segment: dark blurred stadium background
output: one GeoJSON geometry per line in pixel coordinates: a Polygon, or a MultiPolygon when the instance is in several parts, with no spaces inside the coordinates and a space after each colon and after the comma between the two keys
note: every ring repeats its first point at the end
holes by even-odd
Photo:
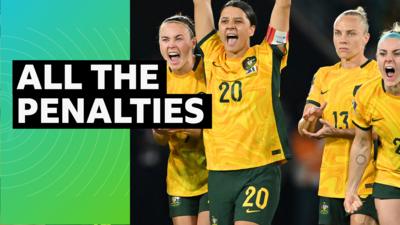
{"type": "MultiPolygon", "coordinates": [[[[282,167],[283,174],[280,204],[274,220],[274,225],[316,225],[318,209],[317,188],[321,156],[323,143],[299,137],[296,128],[297,122],[301,116],[304,103],[310,84],[313,75],[319,67],[336,63],[338,59],[335,53],[332,42],[332,25],[337,15],[345,10],[355,8],[360,5],[364,7],[369,17],[371,38],[366,51],[368,57],[374,58],[377,40],[381,31],[390,27],[394,21],[399,20],[400,0],[292,0],[289,60],[288,65],[283,74],[281,85],[281,98],[286,114],[291,147],[294,154],[293,159],[282,167]]],[[[167,225],[171,224],[168,214],[165,180],[168,154],[168,149],[160,147],[154,143],[150,130],[131,130],[132,166],[132,199],[133,199],[131,220],[134,225],[167,225]]],[[[180,13],[193,17],[193,4],[191,0],[163,0],[157,1],[131,0],[131,55],[133,59],[160,59],[157,34],[159,25],[163,19],[176,13],[180,13]]],[[[255,10],[258,17],[258,27],[252,43],[259,43],[265,34],[274,0],[248,0],[255,10]]],[[[226,0],[213,0],[214,12],[218,12],[226,0]]],[[[215,13],[216,21],[220,13],[215,13]]]]}

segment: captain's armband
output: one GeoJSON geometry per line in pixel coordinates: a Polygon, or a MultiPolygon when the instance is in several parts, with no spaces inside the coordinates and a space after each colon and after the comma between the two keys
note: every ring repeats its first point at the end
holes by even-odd
{"type": "Polygon", "coordinates": [[[288,37],[288,32],[279,31],[274,28],[270,26],[268,26],[268,30],[265,38],[268,43],[272,45],[279,45],[287,43],[288,37]]]}

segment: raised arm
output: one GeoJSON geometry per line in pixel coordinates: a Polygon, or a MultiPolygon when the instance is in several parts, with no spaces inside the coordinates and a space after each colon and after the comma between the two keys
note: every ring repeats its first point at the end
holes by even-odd
{"type": "Polygon", "coordinates": [[[290,14],[291,0],[276,0],[271,14],[270,25],[279,31],[288,32],[289,30],[289,20],[290,14]]]}
{"type": "Polygon", "coordinates": [[[371,151],[372,141],[372,130],[363,130],[357,127],[355,129],[355,137],[351,148],[350,157],[349,174],[344,205],[346,212],[353,213],[361,207],[362,203],[357,193],[360,181],[363,175],[369,161],[371,151]]]}
{"type": "MultiPolygon", "coordinates": [[[[276,0],[271,14],[270,23],[270,27],[274,28],[276,31],[285,32],[287,33],[289,31],[290,11],[291,4],[291,0],[276,0]]],[[[285,51],[284,44],[279,44],[277,45],[283,52],[285,51]]]]}
{"type": "Polygon", "coordinates": [[[215,29],[214,21],[211,3],[211,0],[193,0],[194,6],[194,13],[195,25],[196,37],[198,41],[202,40],[205,36],[215,29]]]}

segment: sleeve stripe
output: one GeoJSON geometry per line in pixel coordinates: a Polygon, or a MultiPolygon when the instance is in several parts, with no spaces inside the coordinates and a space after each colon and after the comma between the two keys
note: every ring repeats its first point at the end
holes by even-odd
{"type": "Polygon", "coordinates": [[[316,105],[314,106],[320,107],[321,106],[319,102],[312,100],[306,100],[306,103],[316,105]]]}
{"type": "Polygon", "coordinates": [[[205,36],[198,42],[198,46],[200,46],[206,41],[213,35],[218,31],[215,30],[213,30],[205,36]]]}
{"type": "Polygon", "coordinates": [[[371,129],[373,127],[371,126],[367,127],[363,127],[359,125],[353,120],[352,122],[354,125],[362,130],[367,131],[371,129]]]}

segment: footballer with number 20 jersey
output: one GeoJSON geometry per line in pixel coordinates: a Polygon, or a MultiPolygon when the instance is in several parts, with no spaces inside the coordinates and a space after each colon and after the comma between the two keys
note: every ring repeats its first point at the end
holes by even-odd
{"type": "Polygon", "coordinates": [[[265,38],[261,44],[250,47],[242,58],[226,58],[224,46],[217,34],[214,30],[202,40],[199,44],[204,56],[206,76],[207,93],[212,93],[212,129],[203,129],[208,169],[221,171],[253,168],[277,162],[284,162],[289,157],[286,132],[283,120],[284,115],[279,101],[280,89],[280,81],[281,69],[286,66],[287,54],[282,52],[276,45],[270,45],[265,38]]]}

